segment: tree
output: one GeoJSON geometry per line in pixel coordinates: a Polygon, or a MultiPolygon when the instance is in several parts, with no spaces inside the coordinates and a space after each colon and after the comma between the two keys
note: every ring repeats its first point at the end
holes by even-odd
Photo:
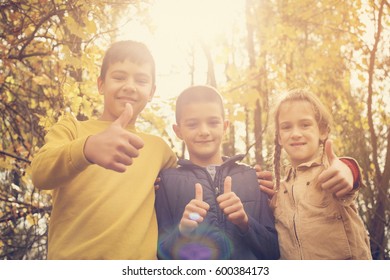
{"type": "MultiPolygon", "coordinates": [[[[278,98],[278,92],[297,87],[307,87],[319,95],[322,101],[332,110],[335,124],[332,133],[335,138],[335,143],[340,154],[353,156],[361,163],[365,182],[368,188],[362,190],[358,203],[360,212],[370,233],[373,257],[380,259],[389,258],[389,152],[388,147],[390,110],[385,107],[389,105],[390,100],[380,93],[389,91],[388,74],[389,18],[389,5],[387,1],[257,1],[247,0],[247,20],[248,38],[246,46],[249,58],[249,68],[261,73],[255,86],[260,95],[271,103],[278,98]],[[372,44],[367,43],[367,30],[371,25],[375,26],[375,37],[372,44]]],[[[257,105],[254,110],[255,120],[263,118],[266,113],[259,110],[265,106],[257,105]]],[[[264,147],[271,153],[273,142],[264,136],[264,147]]],[[[259,133],[255,125],[254,133],[259,133]]],[[[255,104],[262,100],[260,97],[255,104]]]]}
{"type": "MultiPolygon", "coordinates": [[[[373,257],[377,259],[389,258],[389,242],[390,208],[389,206],[390,198],[390,123],[389,116],[390,112],[385,110],[376,102],[379,105],[375,111],[373,108],[373,99],[379,97],[383,82],[381,75],[376,71],[383,65],[382,58],[379,52],[384,27],[387,23],[387,29],[390,22],[384,23],[385,18],[386,8],[388,13],[390,7],[387,1],[383,0],[378,3],[375,1],[371,1],[370,5],[373,12],[376,28],[374,36],[374,42],[371,48],[368,48],[368,70],[367,93],[367,115],[369,130],[369,137],[372,148],[372,158],[374,173],[373,177],[370,178],[373,182],[375,197],[375,205],[372,209],[371,217],[369,226],[371,237],[371,245],[373,257]],[[383,122],[378,126],[375,122],[373,117],[378,113],[383,122]],[[379,139],[381,134],[385,136],[383,140],[379,139]],[[381,154],[385,154],[384,158],[381,154]]],[[[388,65],[384,70],[388,73],[388,65]]],[[[389,60],[389,55],[385,59],[389,60]]]]}
{"type": "Polygon", "coordinates": [[[134,14],[144,6],[136,1],[127,0],[123,1],[99,2],[87,0],[54,1],[44,0],[23,0],[21,1],[8,1],[0,3],[0,66],[0,113],[3,121],[0,127],[2,142],[0,153],[0,228],[1,232],[0,247],[0,259],[45,259],[47,229],[46,225],[50,211],[50,193],[39,192],[33,188],[30,177],[29,164],[33,155],[42,144],[46,128],[52,125],[65,112],[71,113],[81,120],[97,113],[99,101],[95,91],[95,84],[98,68],[95,62],[100,60],[104,46],[111,42],[117,28],[117,19],[124,10],[134,14]]]}

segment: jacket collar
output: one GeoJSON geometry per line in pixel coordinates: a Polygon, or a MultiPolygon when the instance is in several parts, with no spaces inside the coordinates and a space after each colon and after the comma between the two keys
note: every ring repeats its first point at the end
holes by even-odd
{"type": "Polygon", "coordinates": [[[295,177],[297,172],[302,170],[306,170],[312,167],[320,166],[324,164],[322,160],[324,160],[323,159],[322,155],[318,155],[316,158],[310,161],[303,163],[299,165],[295,168],[290,165],[287,165],[285,169],[286,170],[285,175],[286,173],[285,181],[289,181],[290,179],[295,177]]]}
{"type": "MultiPolygon", "coordinates": [[[[238,161],[241,161],[245,156],[244,154],[241,154],[230,157],[222,157],[223,161],[224,162],[220,165],[221,167],[224,166],[229,165],[238,161]]],[[[199,166],[192,163],[190,160],[186,159],[179,159],[178,161],[178,165],[183,166],[181,167],[199,166]]]]}

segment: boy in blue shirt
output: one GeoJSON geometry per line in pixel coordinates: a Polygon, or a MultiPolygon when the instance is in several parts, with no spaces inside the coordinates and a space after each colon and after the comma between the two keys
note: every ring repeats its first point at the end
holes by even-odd
{"type": "Polygon", "coordinates": [[[221,154],[221,143],[229,122],[225,119],[222,99],[220,95],[214,88],[207,86],[192,86],[183,91],[178,98],[176,104],[176,123],[173,127],[176,134],[187,146],[190,160],[180,160],[178,168],[168,169],[161,172],[160,177],[159,188],[156,192],[156,208],[159,228],[158,255],[159,259],[279,259],[278,241],[272,213],[269,207],[267,194],[260,191],[255,169],[237,162],[243,159],[244,155],[239,155],[229,158],[223,158],[221,154]]]}

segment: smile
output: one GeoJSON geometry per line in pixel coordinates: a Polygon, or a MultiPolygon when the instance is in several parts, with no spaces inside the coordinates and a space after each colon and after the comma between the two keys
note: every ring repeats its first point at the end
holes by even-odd
{"type": "Polygon", "coordinates": [[[195,141],[195,143],[200,144],[205,144],[213,142],[213,140],[208,140],[206,141],[195,141]]]}
{"type": "Polygon", "coordinates": [[[126,97],[118,97],[117,99],[122,102],[130,103],[132,104],[136,103],[136,100],[126,97]]]}
{"type": "Polygon", "coordinates": [[[294,143],[290,144],[290,146],[296,147],[307,145],[304,143],[294,143]]]}

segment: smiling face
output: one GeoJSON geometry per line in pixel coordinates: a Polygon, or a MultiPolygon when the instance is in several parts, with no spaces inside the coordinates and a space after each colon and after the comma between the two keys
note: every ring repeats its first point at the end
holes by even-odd
{"type": "Polygon", "coordinates": [[[301,101],[288,101],[280,105],[279,116],[277,121],[279,135],[278,139],[279,143],[285,150],[289,156],[291,163],[295,167],[302,163],[312,160],[317,156],[319,149],[320,141],[324,141],[328,135],[328,131],[325,129],[320,130],[314,112],[312,105],[307,101],[301,101]]]}
{"type": "Polygon", "coordinates": [[[215,102],[194,102],[182,106],[180,110],[181,117],[179,123],[173,126],[174,131],[179,138],[185,142],[189,152],[190,159],[193,163],[204,167],[213,164],[221,164],[222,160],[220,148],[224,134],[228,126],[228,121],[223,120],[223,117],[221,105],[215,102]]]}
{"type": "Polygon", "coordinates": [[[133,62],[129,59],[115,62],[110,64],[103,80],[100,76],[98,79],[98,87],[100,94],[104,95],[104,110],[100,119],[106,121],[113,121],[117,119],[124,109],[126,103],[130,103],[133,108],[133,117],[129,125],[134,125],[137,118],[146,105],[152,98],[155,91],[155,87],[152,75],[152,66],[148,63],[138,64],[133,62]]]}

